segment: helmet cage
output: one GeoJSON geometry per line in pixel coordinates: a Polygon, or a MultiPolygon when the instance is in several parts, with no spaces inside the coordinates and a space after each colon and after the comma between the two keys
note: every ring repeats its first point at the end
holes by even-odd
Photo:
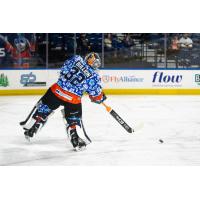
{"type": "Polygon", "coordinates": [[[92,68],[97,69],[101,66],[101,60],[99,55],[98,54],[98,53],[91,52],[93,53],[88,53],[90,54],[86,55],[85,59],[86,63],[92,67],[92,68]]]}

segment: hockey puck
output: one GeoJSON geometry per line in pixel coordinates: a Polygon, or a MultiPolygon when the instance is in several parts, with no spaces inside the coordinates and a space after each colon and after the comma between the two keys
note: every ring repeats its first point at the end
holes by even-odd
{"type": "Polygon", "coordinates": [[[160,144],[161,143],[165,143],[164,142],[162,139],[159,139],[160,144]]]}

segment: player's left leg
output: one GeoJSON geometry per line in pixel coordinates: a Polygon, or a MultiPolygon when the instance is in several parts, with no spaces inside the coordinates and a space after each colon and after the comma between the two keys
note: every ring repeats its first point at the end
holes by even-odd
{"type": "Polygon", "coordinates": [[[25,130],[24,134],[29,137],[33,137],[33,135],[37,133],[45,124],[46,123],[49,116],[49,115],[53,113],[53,110],[52,110],[45,104],[41,101],[41,103],[40,101],[36,110],[28,123],[23,126],[24,130],[25,130]]]}
{"type": "Polygon", "coordinates": [[[76,150],[83,150],[86,146],[86,145],[85,141],[81,138],[79,136],[77,132],[77,131],[76,127],[79,126],[81,127],[82,109],[82,106],[80,102],[80,104],[76,104],[66,103],[64,107],[64,117],[66,120],[66,128],[67,134],[69,138],[71,143],[76,150]]]}

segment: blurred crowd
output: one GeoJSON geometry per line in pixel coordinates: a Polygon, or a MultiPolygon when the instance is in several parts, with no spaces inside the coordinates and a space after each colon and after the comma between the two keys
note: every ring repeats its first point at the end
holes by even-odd
{"type": "MultiPolygon", "coordinates": [[[[57,67],[67,58],[75,54],[85,55],[89,52],[94,51],[105,57],[105,63],[110,62],[111,64],[117,62],[129,62],[138,59],[141,61],[148,60],[153,60],[144,58],[150,56],[157,54],[164,54],[165,50],[170,56],[176,54],[176,57],[171,57],[171,59],[182,59],[184,52],[188,51],[192,52],[200,50],[200,34],[196,33],[195,34],[181,33],[174,34],[152,33],[75,33],[49,33],[51,34],[40,33],[36,34],[32,33],[20,34],[9,33],[0,34],[0,66],[7,67],[24,68],[45,66],[48,62],[49,67],[57,67]]],[[[187,56],[185,52],[184,56],[187,56]]]]}

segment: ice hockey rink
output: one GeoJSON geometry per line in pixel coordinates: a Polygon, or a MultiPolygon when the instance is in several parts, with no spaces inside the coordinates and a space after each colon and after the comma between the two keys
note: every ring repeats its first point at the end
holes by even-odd
{"type": "Polygon", "coordinates": [[[87,133],[93,142],[87,146],[86,151],[74,152],[66,134],[61,114],[60,108],[53,114],[47,123],[39,133],[33,138],[31,142],[26,141],[23,134],[23,130],[18,123],[25,119],[34,105],[41,96],[0,96],[0,165],[6,166],[15,165],[43,165],[47,166],[58,165],[80,165],[84,166],[97,165],[190,165],[200,165],[200,122],[199,118],[200,108],[200,96],[133,96],[125,96],[109,95],[106,103],[112,107],[129,125],[136,128],[136,132],[131,134],[126,132],[105,109],[102,105],[91,103],[87,96],[83,96],[83,120],[87,133]],[[162,144],[159,140],[163,140],[162,144]]]}

